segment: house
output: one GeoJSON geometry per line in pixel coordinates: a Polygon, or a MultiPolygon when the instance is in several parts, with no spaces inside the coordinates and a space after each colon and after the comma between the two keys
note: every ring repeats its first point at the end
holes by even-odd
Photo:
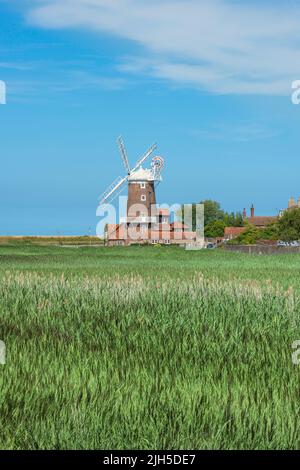
{"type": "Polygon", "coordinates": [[[224,234],[224,239],[228,241],[238,237],[242,233],[246,230],[248,224],[252,225],[259,229],[263,229],[272,223],[276,222],[279,218],[276,216],[255,216],[255,209],[253,203],[250,209],[250,217],[247,216],[246,208],[244,209],[243,214],[245,226],[241,227],[226,227],[224,234]]]}
{"type": "Polygon", "coordinates": [[[244,208],[244,220],[251,225],[252,225],[260,229],[265,228],[272,223],[277,222],[275,221],[279,218],[276,216],[255,216],[255,209],[253,203],[250,209],[250,217],[247,217],[246,211],[244,208]]]}
{"type": "Polygon", "coordinates": [[[143,244],[186,245],[196,242],[196,232],[194,232],[186,225],[181,222],[174,222],[170,223],[170,211],[167,209],[162,209],[155,206],[152,208],[151,221],[145,220],[140,216],[128,218],[119,224],[107,224],[105,232],[105,239],[108,246],[126,246],[134,244],[143,244]]]}
{"type": "Polygon", "coordinates": [[[225,227],[224,235],[224,239],[228,241],[238,237],[239,235],[245,231],[245,227],[225,227]]]}

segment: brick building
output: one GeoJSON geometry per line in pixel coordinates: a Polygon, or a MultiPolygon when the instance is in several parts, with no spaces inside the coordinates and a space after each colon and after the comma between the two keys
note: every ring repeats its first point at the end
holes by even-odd
{"type": "Polygon", "coordinates": [[[127,216],[117,224],[108,224],[105,231],[105,240],[108,246],[140,244],[161,244],[168,245],[172,244],[181,245],[191,244],[196,242],[196,232],[193,232],[188,226],[178,222],[170,222],[170,210],[158,207],[156,203],[155,183],[152,170],[140,168],[132,173],[128,179],[128,191],[127,216]]]}
{"type": "Polygon", "coordinates": [[[225,229],[224,236],[225,240],[231,240],[238,237],[242,233],[246,230],[248,224],[252,225],[259,229],[264,229],[270,224],[275,222],[279,218],[276,216],[255,216],[255,209],[253,204],[250,209],[250,215],[248,218],[247,213],[245,208],[243,214],[244,221],[246,226],[240,227],[226,227],[225,229]]]}

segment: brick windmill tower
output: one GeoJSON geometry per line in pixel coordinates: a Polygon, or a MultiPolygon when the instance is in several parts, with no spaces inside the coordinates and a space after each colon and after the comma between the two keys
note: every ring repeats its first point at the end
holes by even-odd
{"type": "Polygon", "coordinates": [[[143,168],[143,164],[153,153],[157,148],[156,144],[152,145],[146,153],[136,162],[135,166],[131,170],[125,146],[122,137],[119,137],[118,142],[121,157],[127,174],[123,177],[118,177],[101,197],[100,204],[109,203],[113,201],[123,190],[128,183],[127,224],[147,224],[156,223],[151,216],[151,210],[153,214],[153,206],[156,206],[156,196],[155,191],[156,187],[162,180],[161,174],[164,166],[164,162],[163,158],[157,156],[152,159],[150,168],[143,168]]]}

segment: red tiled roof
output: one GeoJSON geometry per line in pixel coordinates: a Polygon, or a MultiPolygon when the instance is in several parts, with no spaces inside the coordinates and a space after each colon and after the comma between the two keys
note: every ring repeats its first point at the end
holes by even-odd
{"type": "Polygon", "coordinates": [[[228,236],[232,237],[236,237],[245,231],[245,227],[225,227],[225,229],[224,233],[225,237],[228,236]]]}
{"type": "Polygon", "coordinates": [[[119,226],[115,224],[107,224],[106,229],[106,233],[110,236],[114,235],[117,231],[119,226]]]}
{"type": "Polygon", "coordinates": [[[125,224],[118,225],[120,224],[108,224],[107,227],[107,235],[109,240],[121,240],[126,238],[126,229],[124,225],[125,224]]]}
{"type": "Polygon", "coordinates": [[[169,215],[170,213],[169,209],[165,208],[160,208],[159,210],[159,214],[164,215],[169,215]]]}
{"type": "Polygon", "coordinates": [[[158,231],[165,231],[169,232],[171,231],[171,227],[170,224],[166,223],[158,223],[160,224],[155,224],[155,225],[158,229],[158,231]]]}
{"type": "Polygon", "coordinates": [[[189,227],[185,224],[184,224],[181,222],[177,221],[170,224],[170,226],[174,229],[188,229],[189,227]]]}
{"type": "Polygon", "coordinates": [[[262,227],[267,225],[277,220],[277,217],[271,216],[256,216],[254,217],[249,217],[246,219],[248,222],[248,223],[257,227],[262,227]]]}
{"type": "Polygon", "coordinates": [[[170,210],[165,208],[159,208],[157,207],[152,209],[154,215],[159,214],[157,215],[168,216],[170,215],[170,210]]]}

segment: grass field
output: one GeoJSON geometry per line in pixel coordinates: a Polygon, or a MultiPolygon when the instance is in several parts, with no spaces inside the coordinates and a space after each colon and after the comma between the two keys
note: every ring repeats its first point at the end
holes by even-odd
{"type": "Polygon", "coordinates": [[[188,252],[174,247],[91,248],[85,247],[75,248],[49,247],[15,243],[0,246],[0,339],[6,342],[8,363],[0,367],[0,449],[157,449],[289,449],[300,448],[300,367],[293,365],[291,343],[300,338],[300,255],[255,256],[217,251],[188,252]]]}

